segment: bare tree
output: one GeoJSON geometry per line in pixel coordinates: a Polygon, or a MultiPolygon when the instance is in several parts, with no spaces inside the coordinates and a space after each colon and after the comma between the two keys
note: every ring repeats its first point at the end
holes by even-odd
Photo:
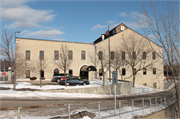
{"type": "MultiPolygon", "coordinates": [[[[178,7],[179,2],[174,0],[172,1],[169,0],[167,4],[162,4],[163,8],[164,9],[159,9],[159,6],[157,6],[158,1],[151,1],[151,2],[148,8],[150,8],[150,10],[146,8],[144,4],[142,6],[142,11],[143,17],[139,18],[137,18],[137,22],[141,27],[144,32],[144,33],[147,38],[150,36],[154,36],[154,41],[161,45],[163,48],[163,57],[164,61],[169,68],[172,72],[172,78],[173,76],[176,92],[176,96],[177,100],[179,100],[178,89],[178,85],[175,79],[175,74],[179,74],[177,71],[179,70],[173,70],[175,69],[175,65],[178,65],[180,68],[180,48],[179,50],[180,44],[180,34],[179,29],[180,21],[179,16],[180,18],[179,9],[179,5],[178,7]],[[142,26],[144,23],[146,27],[142,26]]],[[[177,115],[178,116],[179,109],[176,109],[177,115]]],[[[179,106],[179,101],[177,101],[178,103],[179,106]]]]}
{"type": "Polygon", "coordinates": [[[13,89],[17,88],[16,87],[16,76],[24,74],[21,72],[24,71],[24,66],[22,65],[24,61],[23,56],[23,55],[18,52],[20,49],[20,48],[16,42],[14,36],[14,35],[15,34],[11,33],[5,29],[4,29],[1,36],[0,48],[0,52],[3,57],[9,61],[10,65],[11,66],[13,71],[14,71],[14,84],[13,89]],[[16,74],[16,70],[20,70],[17,72],[16,74]]]}
{"type": "Polygon", "coordinates": [[[64,71],[65,77],[65,86],[67,86],[66,71],[66,70],[70,68],[72,61],[72,54],[71,53],[73,52],[69,52],[69,50],[67,46],[65,45],[61,45],[59,56],[59,60],[54,60],[55,65],[57,65],[60,69],[64,71]]]}
{"type": "Polygon", "coordinates": [[[135,77],[138,72],[144,69],[145,71],[148,68],[152,67],[153,63],[157,60],[153,60],[152,57],[151,52],[152,54],[152,50],[148,42],[148,40],[142,37],[137,37],[136,35],[130,34],[129,36],[123,37],[122,41],[123,41],[121,45],[121,51],[125,52],[125,56],[127,57],[123,59],[125,60],[124,62],[131,67],[133,79],[133,88],[135,84],[135,77]]]}
{"type": "Polygon", "coordinates": [[[103,84],[104,86],[107,85],[107,79],[105,79],[106,77],[105,78],[105,74],[109,69],[109,57],[106,52],[106,50],[100,47],[99,46],[99,51],[97,53],[98,59],[100,63],[101,67],[101,69],[103,77],[103,84]]]}

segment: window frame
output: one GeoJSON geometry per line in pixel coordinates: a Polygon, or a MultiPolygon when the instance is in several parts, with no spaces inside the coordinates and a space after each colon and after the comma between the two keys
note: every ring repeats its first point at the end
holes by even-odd
{"type": "Polygon", "coordinates": [[[81,60],[86,60],[86,51],[82,50],[81,53],[81,60]]]}
{"type": "Polygon", "coordinates": [[[143,68],[143,75],[147,75],[147,69],[145,68],[143,68]]]}
{"type": "Polygon", "coordinates": [[[152,52],[152,59],[155,60],[156,58],[156,52],[154,52],[156,51],[152,52]]]}
{"type": "Polygon", "coordinates": [[[70,50],[68,52],[68,58],[69,60],[73,60],[73,52],[74,51],[70,50]]]}
{"type": "Polygon", "coordinates": [[[60,51],[56,50],[54,52],[54,60],[59,60],[59,52],[60,51]]]}
{"type": "Polygon", "coordinates": [[[44,51],[42,50],[40,51],[39,52],[39,58],[40,60],[44,60],[44,51]],[[43,55],[43,57],[40,56],[43,55]],[[43,53],[43,54],[42,55],[42,53],[43,53]]]}
{"type": "Polygon", "coordinates": [[[26,50],[26,60],[30,60],[30,50],[26,50]],[[29,58],[28,55],[28,51],[29,53],[29,58]]]}
{"type": "Polygon", "coordinates": [[[99,60],[103,60],[103,56],[102,58],[103,55],[103,52],[101,50],[100,52],[99,50],[98,55],[99,60]]]}

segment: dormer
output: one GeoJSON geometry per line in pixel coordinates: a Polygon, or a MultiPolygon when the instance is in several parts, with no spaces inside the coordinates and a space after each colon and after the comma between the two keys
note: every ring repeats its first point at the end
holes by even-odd
{"type": "Polygon", "coordinates": [[[118,33],[127,29],[127,26],[122,23],[116,27],[116,33],[118,33]]]}

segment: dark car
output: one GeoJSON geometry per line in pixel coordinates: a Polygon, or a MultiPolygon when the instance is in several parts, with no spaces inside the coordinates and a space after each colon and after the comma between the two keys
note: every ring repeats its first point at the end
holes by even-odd
{"type": "MultiPolygon", "coordinates": [[[[63,73],[61,74],[55,74],[53,75],[53,79],[51,79],[51,82],[60,82],[60,81],[62,77],[65,77],[65,74],[63,73]]],[[[71,76],[71,74],[66,74],[67,76],[71,76]]]]}
{"type": "MultiPolygon", "coordinates": [[[[91,83],[89,81],[85,81],[78,79],[80,78],[75,77],[73,78],[67,78],[67,85],[88,85],[91,83]]],[[[59,84],[61,85],[65,85],[65,80],[61,80],[59,84]]]]}

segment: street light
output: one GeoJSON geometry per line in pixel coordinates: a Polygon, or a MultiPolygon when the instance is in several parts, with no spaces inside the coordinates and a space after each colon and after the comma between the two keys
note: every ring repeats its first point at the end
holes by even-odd
{"type": "Polygon", "coordinates": [[[13,80],[14,84],[13,89],[15,89],[16,85],[16,33],[20,33],[20,31],[16,31],[15,34],[15,58],[14,62],[15,60],[14,64],[15,62],[14,69],[14,82],[13,80]]]}

